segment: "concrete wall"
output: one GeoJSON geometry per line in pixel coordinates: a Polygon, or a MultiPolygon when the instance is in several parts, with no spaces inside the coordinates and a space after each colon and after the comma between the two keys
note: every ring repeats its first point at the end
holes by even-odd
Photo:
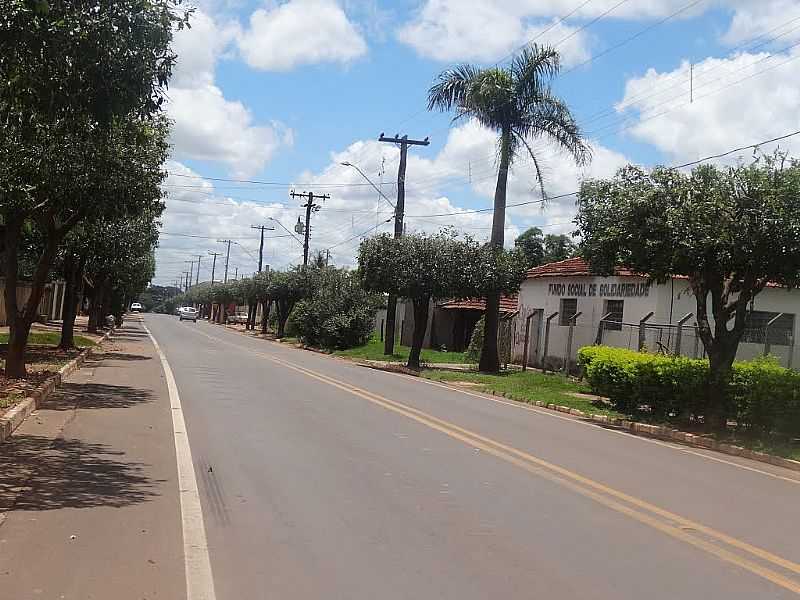
{"type": "MultiPolygon", "coordinates": [[[[606,300],[624,300],[623,321],[634,325],[625,325],[618,331],[605,329],[602,342],[607,345],[638,349],[638,329],[635,324],[651,310],[655,313],[649,322],[657,324],[676,324],[683,315],[696,312],[696,303],[687,280],[678,278],[664,284],[647,286],[646,279],[638,277],[545,277],[525,280],[520,290],[519,311],[514,330],[514,360],[521,363],[524,346],[525,317],[538,310],[542,313],[541,326],[538,317],[532,318],[529,348],[529,364],[541,364],[544,345],[546,317],[560,310],[561,300],[565,298],[577,298],[577,310],[582,312],[574,329],[571,358],[575,358],[578,349],[583,346],[593,344],[597,336],[599,323],[605,314],[606,300]],[[636,287],[619,288],[620,284],[635,285],[636,287]]],[[[766,288],[755,300],[754,309],[758,311],[781,312],[795,314],[794,341],[800,334],[800,291],[780,288],[766,288]]],[[[557,316],[551,323],[547,355],[555,366],[562,361],[565,354],[569,327],[560,324],[557,316]]],[[[676,328],[653,328],[647,330],[646,343],[649,348],[657,348],[659,343],[671,350],[675,346],[676,328]]],[[[693,317],[686,322],[681,346],[682,354],[690,356],[694,355],[695,341],[694,326],[697,320],[693,317]]],[[[741,343],[737,357],[743,360],[762,355],[764,347],[762,343],[741,343]]],[[[772,344],[771,351],[785,365],[789,364],[790,347],[772,344]]],[[[792,364],[798,366],[800,354],[795,347],[792,364]]],[[[702,355],[702,344],[698,343],[698,354],[702,355]]]]}

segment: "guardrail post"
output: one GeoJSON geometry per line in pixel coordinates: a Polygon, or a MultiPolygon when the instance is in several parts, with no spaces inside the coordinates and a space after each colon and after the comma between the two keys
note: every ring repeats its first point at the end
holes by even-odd
{"type": "Polygon", "coordinates": [[[785,313],[779,313],[766,323],[764,330],[765,335],[764,350],[764,356],[767,356],[769,354],[771,347],[769,336],[769,330],[773,323],[777,321],[785,313]]]}
{"type": "Polygon", "coordinates": [[[675,356],[680,356],[681,351],[682,335],[683,326],[686,321],[693,317],[693,313],[688,313],[678,321],[676,339],[675,348],[674,352],[675,356]]]}
{"type": "Polygon", "coordinates": [[[546,362],[548,351],[549,345],[550,331],[552,318],[553,319],[558,316],[559,312],[557,311],[547,317],[546,322],[544,345],[542,360],[542,366],[543,372],[547,372],[547,366],[546,362]]]}
{"type": "Polygon", "coordinates": [[[532,318],[538,314],[544,309],[535,309],[531,314],[526,317],[525,324],[524,346],[523,353],[522,367],[522,371],[526,371],[527,367],[529,351],[530,329],[530,323],[532,318]]]}
{"type": "Polygon", "coordinates": [[[602,345],[604,331],[605,327],[604,327],[606,319],[608,319],[614,313],[609,312],[602,317],[598,325],[598,331],[595,342],[595,345],[602,345]]]}
{"type": "Polygon", "coordinates": [[[645,346],[646,340],[645,333],[646,327],[646,323],[654,314],[653,310],[646,315],[639,321],[639,330],[638,347],[638,351],[641,351],[645,346]]]}
{"type": "Polygon", "coordinates": [[[583,313],[579,311],[572,316],[569,321],[569,328],[566,347],[564,361],[564,365],[563,369],[566,376],[570,370],[568,368],[571,355],[571,351],[573,339],[574,328],[578,317],[583,313]]]}

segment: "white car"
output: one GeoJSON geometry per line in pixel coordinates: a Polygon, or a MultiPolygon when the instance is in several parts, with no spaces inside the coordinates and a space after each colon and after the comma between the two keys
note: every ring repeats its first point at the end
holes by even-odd
{"type": "Polygon", "coordinates": [[[190,320],[196,323],[198,315],[198,311],[192,307],[181,307],[179,314],[179,321],[190,320]]]}
{"type": "Polygon", "coordinates": [[[130,311],[133,312],[139,312],[143,311],[143,307],[141,303],[137,302],[133,302],[130,307],[130,311]]]}

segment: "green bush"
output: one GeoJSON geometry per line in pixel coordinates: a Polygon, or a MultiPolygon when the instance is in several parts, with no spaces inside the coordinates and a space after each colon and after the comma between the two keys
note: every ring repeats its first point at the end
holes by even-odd
{"type": "Polygon", "coordinates": [[[315,288],[311,294],[296,305],[290,319],[292,331],[306,344],[323,348],[341,350],[363,345],[368,342],[373,331],[376,307],[380,301],[375,296],[364,291],[357,277],[349,271],[325,268],[321,270],[315,282],[315,288]]]}
{"type": "MultiPolygon", "coordinates": [[[[609,398],[616,410],[631,414],[646,406],[653,418],[661,420],[686,420],[703,416],[705,411],[705,385],[709,370],[708,361],[660,355],[601,346],[582,347],[578,354],[578,361],[593,391],[609,398]]],[[[794,437],[800,435],[800,373],[782,367],[773,359],[759,359],[734,363],[728,391],[727,416],[735,420],[739,428],[761,434],[768,433],[794,437]]]]}
{"type": "Polygon", "coordinates": [[[479,362],[482,351],[484,337],[485,323],[485,319],[482,315],[475,325],[473,330],[468,348],[464,354],[465,362],[475,364],[479,362]]]}

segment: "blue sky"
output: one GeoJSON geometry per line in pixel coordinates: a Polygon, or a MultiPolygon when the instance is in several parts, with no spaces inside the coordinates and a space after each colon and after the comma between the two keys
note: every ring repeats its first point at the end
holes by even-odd
{"type": "MultiPolygon", "coordinates": [[[[397,164],[397,149],[375,141],[380,132],[432,138],[429,148],[413,148],[408,170],[407,228],[432,232],[446,225],[481,239],[487,236],[492,214],[463,212],[490,206],[496,171],[493,134],[468,121],[451,126],[450,116],[425,111],[426,91],[440,71],[462,61],[480,65],[507,64],[509,55],[530,40],[555,45],[562,55],[563,70],[553,87],[568,102],[594,148],[593,164],[580,170],[544,140],[536,141],[537,153],[545,164],[545,186],[551,196],[574,191],[583,177],[607,177],[626,162],[678,164],[799,129],[800,72],[800,2],[792,0],[422,0],[411,1],[345,0],[232,1],[200,2],[190,30],[178,33],[175,46],[179,58],[167,110],[175,122],[166,211],[155,283],[175,282],[190,257],[221,249],[215,239],[234,238],[230,270],[255,271],[258,242],[249,225],[263,223],[277,226],[267,243],[266,261],[277,269],[299,262],[301,247],[275,221],[291,229],[301,211],[287,195],[292,186],[333,196],[313,220],[311,249],[329,250],[336,264],[352,265],[361,236],[391,230],[390,209],[354,170],[338,165],[345,160],[356,164],[393,199],[397,164]],[[210,180],[210,178],[268,181],[276,186],[210,180]],[[693,64],[694,101],[689,103],[689,63],[693,64]]],[[[552,232],[570,232],[575,200],[567,197],[542,208],[535,204],[508,211],[506,243],[533,224],[552,232]]],[[[521,159],[512,174],[508,203],[538,199],[530,163],[521,159]]],[[[201,280],[209,278],[207,261],[201,259],[201,280]]]]}

